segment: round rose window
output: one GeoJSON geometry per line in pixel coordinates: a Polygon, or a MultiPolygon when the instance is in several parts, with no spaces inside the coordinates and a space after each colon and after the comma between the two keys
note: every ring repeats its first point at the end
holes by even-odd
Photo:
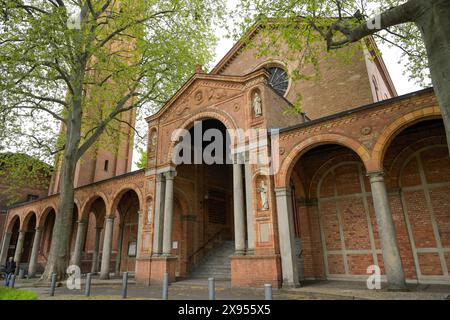
{"type": "Polygon", "coordinates": [[[277,67],[271,67],[267,69],[270,75],[269,78],[269,85],[276,91],[281,95],[284,96],[288,88],[289,80],[288,74],[287,73],[284,69],[277,67]]]}

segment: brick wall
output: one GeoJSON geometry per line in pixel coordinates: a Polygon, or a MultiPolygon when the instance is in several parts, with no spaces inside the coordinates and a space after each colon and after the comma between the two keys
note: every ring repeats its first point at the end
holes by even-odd
{"type": "MultiPolygon", "coordinates": [[[[305,278],[355,278],[366,275],[366,268],[372,264],[378,264],[384,273],[379,236],[369,182],[362,163],[355,153],[345,148],[328,146],[314,149],[304,155],[295,167],[291,180],[297,194],[297,213],[299,217],[303,249],[305,278]]],[[[448,251],[450,244],[450,160],[446,146],[442,144],[444,136],[442,121],[434,120],[417,124],[407,129],[393,140],[386,154],[384,163],[390,203],[397,234],[403,266],[407,279],[420,282],[441,281],[450,281],[448,271],[449,267],[448,251]]]]}

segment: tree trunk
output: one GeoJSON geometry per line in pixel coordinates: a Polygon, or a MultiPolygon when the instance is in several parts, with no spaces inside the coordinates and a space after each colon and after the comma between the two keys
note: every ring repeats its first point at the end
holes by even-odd
{"type": "Polygon", "coordinates": [[[50,280],[53,273],[57,273],[57,279],[62,280],[67,277],[66,270],[69,264],[70,254],[69,246],[72,230],[72,219],[74,204],[74,175],[76,163],[76,151],[69,150],[65,150],[64,159],[61,168],[60,191],[58,208],[56,215],[54,229],[52,236],[51,247],[49,256],[43,276],[43,280],[50,280]]]}
{"type": "Polygon", "coordinates": [[[432,1],[426,0],[426,4],[429,8],[415,23],[420,28],[427,51],[429,63],[430,72],[434,88],[441,110],[446,132],[448,149],[450,153],[450,0],[436,0],[432,1]]]}
{"type": "Polygon", "coordinates": [[[70,256],[70,243],[72,228],[74,201],[74,184],[75,170],[78,159],[77,155],[80,142],[81,132],[82,102],[82,88],[84,80],[84,75],[85,65],[82,64],[76,69],[74,77],[77,85],[71,98],[71,112],[69,113],[66,131],[66,141],[63,160],[61,166],[59,203],[54,226],[49,256],[42,280],[50,280],[53,273],[56,273],[59,281],[64,280],[67,276],[66,270],[69,264],[70,256]]]}

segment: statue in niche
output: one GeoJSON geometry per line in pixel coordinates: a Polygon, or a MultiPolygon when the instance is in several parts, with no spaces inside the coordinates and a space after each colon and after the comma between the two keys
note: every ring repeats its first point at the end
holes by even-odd
{"type": "Polygon", "coordinates": [[[262,115],[262,101],[260,96],[258,92],[255,92],[253,100],[252,105],[254,113],[255,116],[257,117],[262,115]]]}
{"type": "Polygon", "coordinates": [[[268,194],[268,188],[266,185],[264,180],[261,180],[260,187],[258,190],[259,194],[260,192],[261,206],[263,210],[267,210],[269,209],[268,194]]]}

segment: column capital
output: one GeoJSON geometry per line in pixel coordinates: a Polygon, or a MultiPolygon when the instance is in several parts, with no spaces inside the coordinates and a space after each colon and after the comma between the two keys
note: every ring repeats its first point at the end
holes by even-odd
{"type": "Polygon", "coordinates": [[[164,175],[166,180],[173,180],[177,175],[177,174],[176,170],[171,170],[164,173],[164,175]]]}
{"type": "Polygon", "coordinates": [[[241,165],[246,163],[247,161],[246,151],[240,151],[242,152],[237,152],[232,154],[232,164],[235,165],[241,165]]]}
{"type": "Polygon", "coordinates": [[[276,188],[274,189],[276,196],[276,197],[287,196],[291,196],[292,192],[291,188],[289,187],[286,187],[282,188],[276,188]]]}
{"type": "Polygon", "coordinates": [[[86,225],[87,222],[84,220],[80,220],[76,222],[78,223],[76,224],[81,225],[86,225]]]}
{"type": "Polygon", "coordinates": [[[384,179],[385,173],[382,171],[379,171],[375,172],[368,172],[367,175],[369,178],[371,182],[380,182],[384,181],[384,179]]]}
{"type": "Polygon", "coordinates": [[[164,182],[165,180],[164,174],[163,173],[159,173],[157,174],[156,175],[156,182],[164,182]]]}

